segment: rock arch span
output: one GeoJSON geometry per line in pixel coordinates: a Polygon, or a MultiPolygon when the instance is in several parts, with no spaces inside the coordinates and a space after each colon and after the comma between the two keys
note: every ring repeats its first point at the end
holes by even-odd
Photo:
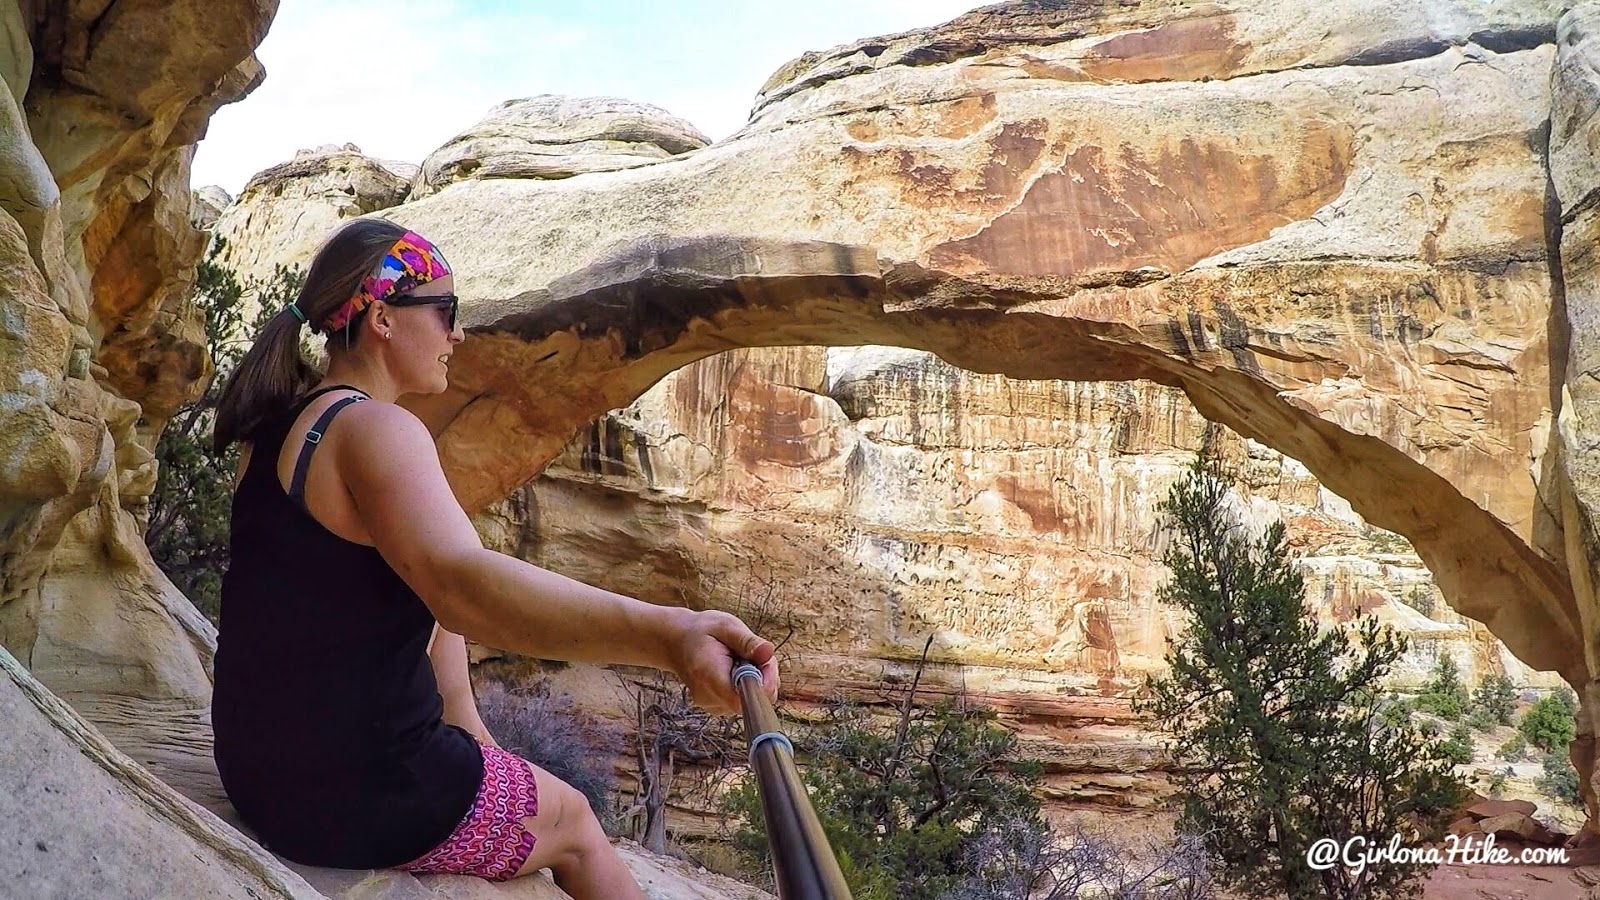
{"type": "MultiPolygon", "coordinates": [[[[1476,498],[1493,497],[1502,490],[1505,471],[1461,462],[1454,455],[1478,455],[1471,446],[1423,462],[1400,449],[1424,443],[1428,421],[1392,422],[1378,435],[1357,430],[1336,402],[1322,410],[1305,399],[1325,386],[1296,375],[1297,366],[1317,373],[1338,365],[1345,379],[1360,379],[1362,355],[1384,361],[1370,346],[1326,347],[1320,358],[1243,321],[1238,310],[1250,304],[1249,280],[1214,275],[1201,302],[1197,286],[1164,286],[1165,278],[1118,290],[1150,293],[1152,316],[1141,322],[1119,322],[1065,313],[1060,295],[1036,289],[1000,286],[911,264],[885,265],[871,249],[816,242],[779,242],[723,237],[676,239],[653,237],[629,243],[594,265],[496,305],[472,310],[473,334],[454,356],[451,391],[416,408],[436,430],[452,481],[467,507],[479,510],[535,475],[593,418],[630,402],[665,375],[690,362],[734,347],[884,344],[932,351],[957,367],[1027,379],[1103,381],[1145,379],[1181,388],[1207,417],[1300,461],[1366,519],[1410,538],[1454,609],[1486,624],[1529,666],[1558,671],[1575,684],[1586,681],[1576,604],[1563,567],[1476,498]]],[[[1396,272],[1384,286],[1397,298],[1421,294],[1423,272],[1396,272]]],[[[1400,340],[1382,329],[1371,343],[1400,340]]]]}

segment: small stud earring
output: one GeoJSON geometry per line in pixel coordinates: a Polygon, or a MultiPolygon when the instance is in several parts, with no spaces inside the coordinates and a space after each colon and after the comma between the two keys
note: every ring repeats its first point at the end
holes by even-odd
{"type": "Polygon", "coordinates": [[[393,333],[389,332],[385,332],[383,336],[386,340],[391,338],[393,333]]]}

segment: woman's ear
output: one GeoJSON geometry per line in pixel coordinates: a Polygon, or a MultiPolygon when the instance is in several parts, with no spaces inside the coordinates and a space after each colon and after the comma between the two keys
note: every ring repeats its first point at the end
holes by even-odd
{"type": "Polygon", "coordinates": [[[381,301],[376,301],[369,307],[365,322],[368,329],[376,339],[386,339],[390,334],[394,323],[389,313],[389,307],[381,301]]]}

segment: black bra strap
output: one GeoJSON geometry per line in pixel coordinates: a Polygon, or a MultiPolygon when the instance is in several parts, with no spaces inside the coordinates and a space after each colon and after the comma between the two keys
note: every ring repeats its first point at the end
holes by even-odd
{"type": "MultiPolygon", "coordinates": [[[[323,435],[336,414],[348,405],[368,399],[363,395],[343,398],[335,402],[321,415],[307,432],[294,471],[289,491],[290,499],[305,509],[304,486],[312,456],[323,435]]],[[[311,396],[340,388],[331,387],[316,392],[311,396]]]]}
{"type": "Polygon", "coordinates": [[[336,390],[347,390],[354,391],[361,395],[363,399],[370,399],[366,392],[349,385],[337,384],[315,390],[303,396],[296,401],[295,408],[303,410],[312,401],[317,397],[336,390]]]}

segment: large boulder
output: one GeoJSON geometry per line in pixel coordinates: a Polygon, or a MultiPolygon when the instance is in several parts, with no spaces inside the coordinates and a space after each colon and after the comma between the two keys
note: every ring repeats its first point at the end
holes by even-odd
{"type": "Polygon", "coordinates": [[[215,898],[314,898],[322,896],[275,858],[127,757],[37,681],[5,649],[0,649],[0,770],[0,880],[7,896],[34,898],[170,896],[179,884],[183,896],[215,898]]]}

